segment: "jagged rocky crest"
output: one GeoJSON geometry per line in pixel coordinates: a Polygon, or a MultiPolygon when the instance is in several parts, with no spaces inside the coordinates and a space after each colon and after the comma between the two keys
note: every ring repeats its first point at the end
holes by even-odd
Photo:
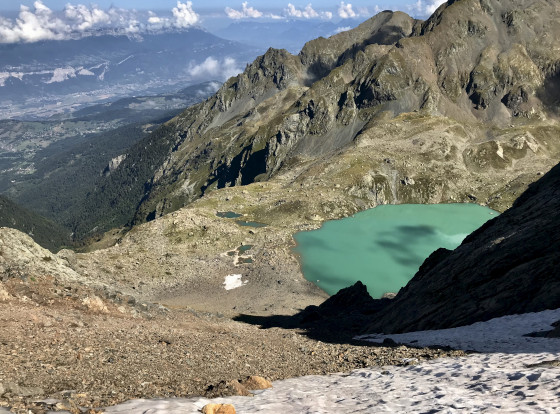
{"type": "MultiPolygon", "coordinates": [[[[410,136],[428,132],[434,119],[448,122],[444,140],[424,146],[422,138],[413,144],[421,146],[410,156],[419,164],[406,171],[407,160],[388,175],[381,166],[352,185],[366,207],[382,202],[444,202],[485,198],[481,201],[490,203],[502,197],[507,185],[528,172],[526,166],[516,171],[518,160],[538,157],[541,168],[549,168],[556,163],[560,149],[556,137],[558,130],[558,85],[560,77],[560,54],[555,41],[560,35],[558,2],[539,1],[457,0],[443,5],[425,22],[415,20],[401,12],[382,12],[351,31],[308,42],[297,57],[284,50],[271,49],[248,66],[243,73],[228,80],[216,94],[205,102],[190,108],[166,125],[165,146],[151,141],[163,139],[157,134],[139,144],[147,148],[159,145],[160,156],[151,166],[151,175],[137,178],[145,183],[135,215],[135,223],[155,218],[186,205],[212,189],[266,180],[313,160],[325,163],[339,156],[341,150],[355,146],[368,147],[372,159],[387,150],[381,139],[392,140],[391,134],[410,136]],[[483,175],[488,171],[506,175],[506,183],[493,187],[481,185],[481,193],[473,196],[463,188],[455,189],[448,183],[460,176],[466,182],[494,179],[483,175]],[[417,191],[396,191],[391,181],[407,173],[419,175],[417,191]],[[425,167],[436,162],[444,172],[430,175],[425,167]],[[401,132],[395,130],[403,127],[394,120],[410,122],[401,132]]],[[[132,171],[140,160],[129,155],[119,168],[132,171]]],[[[521,179],[516,185],[523,189],[534,177],[521,179]]],[[[515,197],[510,194],[503,203],[505,208],[515,197]]]]}

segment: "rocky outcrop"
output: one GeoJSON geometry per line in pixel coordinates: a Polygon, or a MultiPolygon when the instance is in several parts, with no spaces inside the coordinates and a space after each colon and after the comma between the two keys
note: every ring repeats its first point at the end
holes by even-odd
{"type": "Polygon", "coordinates": [[[371,316],[388,305],[390,299],[386,298],[374,300],[369,294],[366,286],[359,281],[352,286],[342,289],[337,293],[318,306],[311,305],[307,307],[294,317],[295,326],[308,330],[310,334],[323,340],[347,341],[360,332],[371,320],[371,316]]]}
{"type": "Polygon", "coordinates": [[[512,208],[484,225],[465,239],[461,245],[453,251],[439,249],[428,258],[414,277],[383,310],[373,315],[368,332],[397,333],[420,330],[450,328],[511,314],[541,311],[560,308],[560,163],[522,194],[512,208]]]}
{"type": "Polygon", "coordinates": [[[201,412],[204,414],[234,414],[237,412],[236,411],[233,405],[229,404],[221,404],[209,403],[202,408],[201,412]]]}
{"type": "Polygon", "coordinates": [[[122,154],[110,160],[109,164],[106,166],[102,173],[105,177],[109,175],[125,160],[127,155],[126,154],[122,154]]]}
{"type": "Polygon", "coordinates": [[[56,276],[58,279],[66,281],[76,281],[80,278],[78,274],[68,266],[65,260],[58,257],[34,242],[31,237],[15,229],[0,227],[0,281],[16,277],[25,280],[35,277],[47,275],[56,276]]]}
{"type": "Polygon", "coordinates": [[[268,380],[260,376],[256,376],[252,375],[253,376],[250,376],[245,380],[241,382],[241,385],[245,387],[246,389],[251,390],[262,390],[272,388],[272,383],[268,380]]]}
{"type": "Polygon", "coordinates": [[[36,244],[29,236],[14,229],[0,227],[0,302],[15,302],[40,305],[57,306],[63,304],[91,314],[142,315],[166,312],[164,308],[159,305],[139,300],[130,295],[117,290],[114,281],[105,281],[83,273],[83,266],[77,265],[75,252],[64,250],[56,255],[36,244]]]}

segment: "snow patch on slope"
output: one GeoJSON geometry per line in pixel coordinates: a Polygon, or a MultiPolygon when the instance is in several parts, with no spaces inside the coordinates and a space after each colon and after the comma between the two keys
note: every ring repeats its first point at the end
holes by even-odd
{"type": "Polygon", "coordinates": [[[246,282],[248,281],[242,281],[242,274],[232,274],[226,276],[224,282],[223,281],[224,289],[226,290],[230,290],[238,288],[248,283],[246,282]]]}
{"type": "Polygon", "coordinates": [[[434,330],[388,335],[364,335],[356,338],[381,343],[387,338],[392,339],[398,343],[407,344],[415,346],[449,346],[453,348],[481,352],[524,353],[560,352],[560,339],[554,338],[535,338],[522,336],[529,333],[547,331],[552,329],[551,324],[560,319],[560,309],[533,313],[529,313],[521,315],[511,315],[452,329],[434,330]]]}

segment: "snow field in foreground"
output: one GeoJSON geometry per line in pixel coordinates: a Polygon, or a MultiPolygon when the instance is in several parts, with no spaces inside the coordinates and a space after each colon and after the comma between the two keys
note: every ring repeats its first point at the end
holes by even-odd
{"type": "Polygon", "coordinates": [[[536,413],[560,413],[560,339],[528,338],[523,334],[551,329],[551,323],[560,319],[559,310],[503,317],[465,327],[436,331],[427,331],[396,335],[376,335],[367,337],[372,341],[383,341],[387,336],[401,343],[416,345],[445,345],[483,352],[465,357],[434,360],[415,365],[379,367],[357,370],[349,374],[336,374],[324,376],[309,376],[274,382],[274,389],[261,391],[255,397],[232,397],[210,400],[202,398],[181,399],[135,400],[106,409],[106,413],[152,414],[175,413],[196,413],[208,402],[229,403],[234,405],[238,413],[276,413],[280,414],[319,413],[420,413],[432,412],[453,413],[536,413]]]}

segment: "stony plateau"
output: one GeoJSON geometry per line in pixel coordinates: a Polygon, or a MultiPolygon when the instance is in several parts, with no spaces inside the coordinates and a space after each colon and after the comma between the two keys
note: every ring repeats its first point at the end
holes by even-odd
{"type": "MultiPolygon", "coordinates": [[[[138,280],[128,284],[129,294],[118,289],[126,284],[121,280],[97,277],[87,273],[80,256],[64,250],[55,255],[34,243],[30,237],[16,230],[0,228],[0,352],[2,359],[0,370],[0,407],[10,407],[11,412],[43,414],[52,411],[98,413],[98,409],[134,398],[204,395],[208,397],[237,394],[248,395],[248,390],[268,386],[268,382],[257,375],[273,380],[310,374],[323,374],[375,365],[400,364],[411,358],[421,361],[449,355],[465,355],[460,351],[383,346],[371,346],[353,341],[321,341],[303,334],[301,330],[276,328],[264,330],[254,325],[235,321],[222,315],[186,307],[164,307],[142,299],[143,295],[137,293],[138,280]]],[[[205,303],[234,300],[209,291],[205,303]]],[[[97,263],[101,273],[105,272],[103,265],[97,263]]],[[[124,265],[119,272],[130,272],[124,265]]]]}

